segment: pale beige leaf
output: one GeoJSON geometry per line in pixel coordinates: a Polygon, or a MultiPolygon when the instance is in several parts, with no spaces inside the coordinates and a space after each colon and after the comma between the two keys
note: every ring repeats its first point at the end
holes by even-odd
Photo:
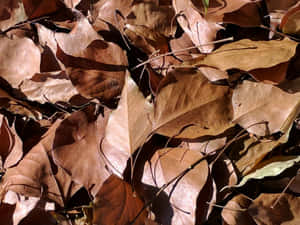
{"type": "Polygon", "coordinates": [[[300,94],[289,94],[274,86],[268,84],[246,81],[234,90],[232,98],[233,112],[233,122],[238,124],[246,129],[250,132],[260,136],[268,135],[280,131],[284,133],[287,132],[298,113],[300,108],[299,104],[300,98],[300,94]]]}
{"type": "Polygon", "coordinates": [[[134,153],[137,148],[145,143],[147,138],[152,130],[151,118],[153,117],[153,104],[149,102],[149,100],[145,98],[134,81],[127,72],[125,81],[125,85],[123,89],[120,101],[116,110],[112,111],[106,127],[104,142],[105,144],[103,148],[104,154],[111,149],[115,149],[115,154],[107,157],[112,163],[112,164],[119,168],[118,170],[122,172],[126,168],[127,159],[134,153]],[[117,163],[112,157],[115,156],[122,160],[117,163]]]}
{"type": "Polygon", "coordinates": [[[260,41],[254,41],[247,39],[245,39],[224,45],[205,57],[202,57],[197,60],[192,61],[192,64],[197,66],[204,65],[216,68],[225,71],[229,69],[239,69],[245,71],[249,71],[260,68],[268,68],[290,60],[295,54],[297,42],[291,40],[286,38],[282,40],[260,41]]]}
{"type": "Polygon", "coordinates": [[[36,101],[42,104],[48,102],[54,103],[60,101],[67,102],[75,95],[79,94],[76,88],[72,84],[72,82],[68,79],[62,79],[58,76],[60,76],[61,72],[51,73],[51,77],[46,78],[46,81],[42,82],[38,82],[28,79],[24,80],[24,81],[20,86],[20,90],[25,94],[28,99],[32,101],[36,101]]]}
{"type": "Polygon", "coordinates": [[[1,51],[0,60],[1,64],[0,65],[0,69],[1,77],[7,81],[13,88],[17,88],[20,83],[27,78],[31,78],[35,73],[40,73],[40,60],[41,54],[39,48],[35,45],[33,41],[27,38],[20,38],[10,39],[6,37],[0,37],[0,53],[1,51]],[[17,66],[16,62],[19,62],[17,66]]]}
{"type": "Polygon", "coordinates": [[[198,71],[190,69],[176,69],[169,73],[165,80],[165,81],[170,80],[170,84],[162,88],[156,97],[154,119],[153,125],[155,131],[163,135],[190,138],[195,138],[206,135],[216,135],[221,133],[232,126],[231,119],[232,119],[232,115],[230,103],[230,95],[229,88],[225,86],[220,86],[212,84],[198,71]]]}

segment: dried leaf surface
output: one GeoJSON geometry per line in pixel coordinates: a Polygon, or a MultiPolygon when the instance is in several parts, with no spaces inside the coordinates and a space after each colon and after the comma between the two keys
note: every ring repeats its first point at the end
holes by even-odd
{"type": "Polygon", "coordinates": [[[205,58],[202,57],[193,64],[196,65],[205,65],[223,70],[224,71],[231,69],[239,69],[245,71],[250,71],[255,69],[264,68],[268,68],[290,60],[295,54],[297,42],[291,40],[287,38],[282,40],[260,41],[252,41],[248,39],[245,39],[224,45],[205,57],[205,58]]]}
{"type": "Polygon", "coordinates": [[[27,38],[20,38],[10,39],[6,37],[0,37],[0,52],[1,50],[0,61],[1,61],[0,68],[1,78],[5,79],[13,88],[17,88],[20,83],[27,78],[31,78],[35,73],[40,73],[40,62],[41,54],[39,48],[35,45],[33,41],[27,38]],[[17,62],[23,62],[16,66],[15,63],[17,62]]]}
{"type": "Polygon", "coordinates": [[[125,169],[127,160],[139,147],[145,143],[152,130],[151,118],[153,117],[153,104],[148,101],[139,90],[139,88],[128,74],[125,80],[125,84],[122,93],[120,101],[116,110],[112,111],[109,117],[105,132],[103,151],[109,161],[122,172],[125,169]],[[114,150],[114,154],[109,154],[113,148],[114,150]]]}
{"type": "MultiPolygon", "coordinates": [[[[167,195],[166,198],[169,199],[171,206],[166,207],[167,202],[156,205],[157,208],[152,209],[156,214],[157,222],[164,224],[182,225],[185,224],[194,224],[196,220],[196,212],[197,200],[199,193],[206,184],[208,177],[208,166],[206,161],[203,161],[195,166],[195,168],[187,173],[182,177],[178,177],[178,182],[175,181],[168,186],[164,191],[162,195],[167,195]]],[[[152,158],[150,162],[145,165],[144,174],[142,180],[143,183],[157,188],[158,189],[180,174],[198,160],[204,156],[201,153],[183,148],[166,148],[158,151],[152,158]]]]}
{"type": "Polygon", "coordinates": [[[246,81],[241,85],[240,85],[234,90],[232,98],[233,112],[233,121],[246,129],[250,132],[262,136],[269,135],[275,132],[287,132],[291,125],[299,110],[299,94],[289,94],[272,85],[260,83],[246,81]],[[250,96],[249,93],[253,93],[250,96]]]}
{"type": "Polygon", "coordinates": [[[69,175],[61,168],[53,164],[50,153],[54,139],[54,132],[61,121],[57,121],[45,135],[43,139],[35,146],[29,152],[16,167],[9,168],[2,179],[1,186],[1,197],[9,190],[11,190],[25,196],[40,197],[42,194],[47,196],[48,199],[50,199],[63,206],[66,200],[81,187],[73,183],[69,175]]]}
{"type": "Polygon", "coordinates": [[[23,144],[14,127],[14,125],[10,127],[6,118],[1,115],[0,116],[0,144],[1,142],[0,148],[0,152],[1,162],[0,166],[1,170],[6,169],[13,166],[20,161],[23,155],[23,144]]]}
{"type": "Polygon", "coordinates": [[[105,167],[106,166],[100,152],[100,143],[102,138],[103,138],[105,126],[107,121],[107,116],[103,117],[100,114],[97,119],[93,112],[91,107],[86,111],[79,111],[74,113],[63,121],[56,131],[54,140],[52,153],[54,162],[65,170],[75,182],[83,186],[94,195],[98,192],[102,184],[109,175],[109,174],[105,167]]]}
{"type": "Polygon", "coordinates": [[[46,74],[39,74],[40,78],[44,77],[45,80],[35,81],[31,79],[27,79],[20,85],[20,89],[26,96],[29,100],[33,101],[37,101],[41,103],[51,102],[52,103],[59,102],[57,101],[67,102],[75,95],[79,94],[77,90],[73,85],[71,81],[61,72],[56,73],[46,74]]]}
{"type": "Polygon", "coordinates": [[[299,197],[284,193],[282,194],[274,194],[262,193],[259,197],[255,199],[249,207],[248,212],[252,217],[256,224],[264,224],[268,225],[275,224],[282,224],[287,225],[298,224],[300,221],[299,213],[300,209],[300,201],[299,197]],[[275,200],[280,200],[276,205],[275,200]]]}
{"type": "Polygon", "coordinates": [[[199,72],[191,70],[179,69],[169,73],[165,80],[171,80],[170,84],[161,89],[156,98],[154,118],[154,129],[159,133],[168,136],[173,136],[189,138],[195,138],[206,135],[214,135],[222,133],[228,128],[232,126],[231,121],[231,107],[228,103],[230,94],[228,87],[215,85],[212,84],[199,72]]]}
{"type": "Polygon", "coordinates": [[[121,179],[115,175],[111,175],[104,183],[102,187],[95,197],[94,202],[94,215],[93,224],[110,224],[121,225],[128,224],[132,221],[134,225],[143,225],[147,215],[145,209],[138,218],[134,218],[140,213],[144,205],[144,204],[140,198],[133,191],[132,186],[121,179]]]}

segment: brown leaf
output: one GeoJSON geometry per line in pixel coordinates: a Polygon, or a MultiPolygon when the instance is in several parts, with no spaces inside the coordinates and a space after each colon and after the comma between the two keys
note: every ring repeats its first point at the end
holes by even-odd
{"type": "Polygon", "coordinates": [[[138,148],[145,143],[152,130],[151,118],[153,117],[153,104],[148,101],[139,90],[139,88],[128,74],[125,79],[125,83],[117,109],[110,114],[105,131],[105,136],[102,150],[108,160],[122,173],[126,166],[129,158],[138,148]]]}
{"type": "Polygon", "coordinates": [[[231,121],[231,107],[229,104],[229,97],[230,95],[228,87],[215,85],[211,84],[200,72],[190,69],[176,69],[168,74],[165,81],[169,79],[174,81],[161,89],[156,98],[154,118],[153,126],[155,131],[163,135],[190,138],[195,138],[206,135],[216,135],[222,133],[228,128],[232,126],[231,121]]]}
{"type": "MultiPolygon", "coordinates": [[[[222,29],[222,27],[214,22],[207,21],[198,11],[190,0],[173,0],[173,7],[178,15],[177,20],[182,28],[190,38],[195,45],[201,45],[206,44],[212,41],[216,38],[216,34],[218,30],[222,29]]],[[[211,52],[214,46],[212,45],[203,46],[199,47],[200,52],[211,52]]]]}
{"type": "Polygon", "coordinates": [[[248,212],[252,217],[255,222],[260,225],[265,224],[263,225],[284,224],[300,224],[299,210],[300,212],[300,198],[289,194],[284,193],[280,194],[275,194],[261,193],[259,197],[255,199],[249,207],[248,212]],[[277,204],[274,202],[279,199],[277,204]]]}
{"type": "MultiPolygon", "coordinates": [[[[196,220],[196,214],[197,200],[199,193],[205,185],[208,178],[208,166],[206,161],[203,161],[196,166],[182,177],[178,177],[178,180],[170,184],[161,195],[167,195],[163,204],[162,199],[158,200],[160,204],[154,203],[155,208],[151,210],[156,214],[157,222],[164,224],[182,225],[185,224],[194,224],[196,220]],[[173,208],[166,207],[168,200],[172,207],[173,208]]],[[[149,163],[146,163],[142,180],[143,184],[144,183],[158,189],[180,174],[198,160],[203,157],[201,153],[181,148],[165,148],[156,152],[149,163]]],[[[157,196],[153,195],[155,199],[157,196]]]]}
{"type": "Polygon", "coordinates": [[[1,50],[0,61],[1,61],[0,68],[1,77],[7,81],[13,88],[17,88],[20,83],[27,78],[31,78],[35,73],[40,73],[40,62],[41,54],[39,48],[35,45],[33,41],[27,38],[20,38],[10,39],[6,37],[0,37],[0,52],[1,50]],[[19,62],[18,66],[16,66],[16,62],[19,62]]]}
{"type": "Polygon", "coordinates": [[[103,138],[105,126],[107,121],[107,116],[98,115],[98,119],[93,111],[93,107],[90,107],[89,110],[75,112],[65,119],[56,130],[52,153],[54,162],[65,170],[75,182],[83,186],[94,195],[98,192],[102,184],[109,175],[100,152],[100,143],[102,138],[103,138]]]}
{"type": "Polygon", "coordinates": [[[52,13],[53,13],[60,9],[64,8],[64,4],[61,1],[57,0],[52,1],[44,0],[39,1],[33,0],[23,0],[24,7],[27,15],[30,19],[35,18],[46,15],[52,13]]]}
{"type": "Polygon", "coordinates": [[[133,190],[132,186],[127,183],[121,179],[114,175],[111,175],[104,183],[102,187],[95,197],[94,202],[94,209],[93,216],[94,214],[93,224],[108,224],[123,225],[135,222],[131,224],[138,225],[143,225],[146,218],[147,214],[145,210],[136,218],[135,217],[139,214],[142,209],[144,204],[142,201],[133,190]]]}
{"type": "Polygon", "coordinates": [[[175,13],[172,7],[157,4],[154,2],[148,1],[150,2],[143,2],[133,5],[129,14],[127,17],[127,23],[134,25],[140,25],[145,26],[150,29],[154,31],[158,32],[166,36],[166,37],[174,35],[176,30],[176,25],[175,20],[172,25],[172,23],[175,13]]]}
{"type": "Polygon", "coordinates": [[[27,154],[19,163],[16,167],[9,168],[3,177],[0,188],[2,198],[6,192],[10,190],[25,196],[39,197],[43,195],[62,206],[63,206],[66,200],[82,186],[73,183],[70,177],[62,168],[58,167],[53,163],[50,155],[54,138],[54,133],[61,121],[56,121],[44,136],[42,140],[30,150],[27,154]]]}
{"type": "Polygon", "coordinates": [[[0,167],[1,169],[5,169],[9,168],[13,166],[20,161],[23,155],[23,144],[14,127],[14,123],[12,127],[9,127],[7,119],[1,115],[0,116],[0,144],[1,142],[0,149],[0,154],[1,162],[0,167]]]}
{"type": "Polygon", "coordinates": [[[50,73],[38,74],[40,78],[45,77],[45,81],[39,81],[37,82],[31,79],[27,79],[23,81],[19,88],[24,93],[27,98],[32,101],[36,101],[42,103],[48,102],[55,103],[59,101],[68,102],[71,98],[79,93],[68,78],[63,72],[53,72],[55,73],[50,73]]]}
{"type": "Polygon", "coordinates": [[[284,133],[287,132],[291,125],[299,110],[299,94],[289,94],[274,86],[267,84],[246,81],[241,85],[240,85],[234,90],[232,98],[233,112],[233,121],[246,129],[250,132],[260,136],[270,135],[271,134],[280,131],[284,133]]]}
{"type": "Polygon", "coordinates": [[[106,103],[118,97],[121,93],[127,71],[127,57],[121,48],[117,45],[99,40],[95,40],[87,46],[87,47],[77,58],[70,55],[66,55],[59,47],[56,56],[69,68],[67,72],[73,84],[77,89],[81,95],[87,98],[98,98],[106,103]]]}
{"type": "Polygon", "coordinates": [[[300,4],[298,3],[292,7],[286,12],[281,21],[280,28],[284,33],[291,34],[299,34],[300,30],[299,18],[300,16],[300,4]]]}
{"type": "Polygon", "coordinates": [[[118,21],[122,21],[122,18],[117,14],[116,10],[117,10],[121,13],[124,18],[126,18],[130,11],[134,0],[102,0],[93,5],[92,15],[93,19],[93,21],[102,20],[103,20],[112,24],[116,27],[119,28],[121,23],[118,21]]]}
{"type": "Polygon", "coordinates": [[[239,69],[245,71],[250,71],[255,69],[264,68],[269,68],[288,61],[295,55],[296,48],[298,43],[287,38],[282,40],[260,41],[252,41],[248,39],[245,39],[224,45],[205,57],[201,57],[199,60],[195,59],[193,65],[199,66],[201,65],[205,65],[219,69],[225,71],[229,69],[239,69]]]}
{"type": "Polygon", "coordinates": [[[27,19],[22,1],[23,0],[4,0],[1,2],[0,11],[0,30],[2,30],[3,31],[16,24],[27,19]]]}
{"type": "Polygon", "coordinates": [[[241,194],[236,196],[227,203],[222,211],[222,217],[226,224],[231,225],[241,225],[239,224],[248,225],[256,225],[256,224],[251,217],[247,211],[247,209],[251,203],[250,199],[245,196],[241,194]]]}

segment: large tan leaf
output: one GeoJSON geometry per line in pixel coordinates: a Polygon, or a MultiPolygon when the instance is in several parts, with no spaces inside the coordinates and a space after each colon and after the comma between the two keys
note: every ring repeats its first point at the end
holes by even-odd
{"type": "Polygon", "coordinates": [[[9,127],[7,119],[2,115],[0,115],[0,144],[1,142],[0,149],[0,170],[6,169],[15,165],[22,158],[23,154],[23,144],[14,127],[14,123],[12,127],[9,127]]]}
{"type": "Polygon", "coordinates": [[[249,207],[247,211],[252,217],[256,224],[261,225],[272,225],[276,224],[289,225],[295,225],[300,223],[300,218],[299,214],[300,208],[300,198],[286,193],[285,194],[281,193],[276,194],[262,193],[259,197],[255,199],[249,207]],[[275,203],[279,199],[276,205],[275,203]]]}
{"type": "Polygon", "coordinates": [[[59,72],[51,73],[38,74],[40,79],[38,81],[30,79],[26,79],[20,86],[20,90],[24,93],[27,98],[32,101],[37,101],[41,103],[49,102],[54,103],[60,101],[67,102],[74,96],[78,94],[78,92],[66,75],[65,73],[59,72]],[[41,79],[44,78],[44,80],[41,79]]]}
{"type": "Polygon", "coordinates": [[[27,78],[31,78],[35,73],[40,73],[40,62],[41,54],[39,48],[35,45],[33,41],[27,38],[20,38],[10,39],[6,37],[0,37],[0,53],[1,51],[0,60],[1,64],[0,65],[0,76],[8,82],[13,88],[17,88],[20,83],[27,78]]]}
{"type": "Polygon", "coordinates": [[[125,83],[117,109],[113,111],[109,117],[105,131],[105,135],[103,149],[104,155],[114,149],[114,154],[107,154],[107,159],[122,173],[126,166],[128,158],[134,153],[137,148],[145,143],[148,136],[152,130],[151,118],[153,117],[153,104],[148,101],[139,90],[139,88],[128,74],[125,79],[125,83]]]}
{"type": "Polygon", "coordinates": [[[221,133],[231,126],[232,112],[231,112],[229,87],[213,85],[198,71],[190,69],[176,69],[168,74],[164,81],[171,80],[170,84],[162,88],[156,97],[154,118],[153,127],[154,125],[154,130],[163,135],[190,138],[195,138],[206,135],[216,135],[221,133]]]}
{"type": "Polygon", "coordinates": [[[102,138],[103,138],[105,126],[107,121],[107,116],[103,117],[100,114],[97,118],[93,111],[93,106],[84,111],[79,111],[72,114],[62,122],[60,126],[56,130],[52,154],[53,152],[53,159],[55,163],[67,171],[67,172],[75,182],[83,186],[94,195],[98,192],[102,184],[109,175],[100,152],[100,143],[102,138]]]}
{"type": "Polygon", "coordinates": [[[111,175],[104,183],[102,187],[95,197],[94,201],[93,220],[93,224],[107,224],[122,225],[126,224],[139,225],[143,225],[145,220],[147,216],[147,212],[145,210],[135,219],[142,209],[144,205],[142,201],[133,190],[132,186],[121,179],[114,175],[111,175]]]}
{"type": "Polygon", "coordinates": [[[73,183],[70,176],[61,168],[56,166],[51,159],[51,151],[54,138],[54,133],[61,121],[56,121],[44,136],[42,140],[30,150],[27,154],[19,163],[16,167],[9,168],[3,177],[0,188],[0,193],[2,198],[8,190],[11,190],[22,195],[36,197],[44,196],[62,206],[64,205],[66,200],[82,186],[73,183]]]}
{"type": "Polygon", "coordinates": [[[205,65],[217,68],[225,71],[229,69],[239,69],[245,71],[250,71],[255,69],[272,67],[281,63],[289,61],[295,54],[295,51],[298,43],[287,38],[282,40],[260,41],[252,41],[248,39],[245,39],[224,45],[205,57],[202,57],[198,60],[194,60],[192,64],[198,66],[205,65]]]}
{"type": "MultiPolygon", "coordinates": [[[[170,184],[161,195],[167,195],[166,198],[160,199],[158,204],[154,202],[155,208],[151,209],[156,213],[157,222],[162,224],[185,225],[195,224],[196,218],[197,199],[200,192],[207,182],[209,172],[207,162],[203,161],[196,166],[182,177],[170,184]],[[166,207],[169,200],[170,207],[166,207]],[[162,199],[164,199],[165,203],[161,203],[162,199]]],[[[194,163],[203,157],[202,153],[182,148],[165,148],[156,152],[149,163],[146,163],[142,180],[142,182],[158,189],[180,174],[194,163]]],[[[153,198],[158,198],[154,194],[153,198]]]]}
{"type": "Polygon", "coordinates": [[[250,132],[260,136],[270,135],[272,133],[280,131],[284,133],[288,131],[294,119],[297,115],[299,111],[299,103],[300,97],[299,93],[293,94],[287,93],[272,85],[247,81],[240,85],[234,90],[232,98],[233,112],[233,121],[246,129],[250,132]]]}

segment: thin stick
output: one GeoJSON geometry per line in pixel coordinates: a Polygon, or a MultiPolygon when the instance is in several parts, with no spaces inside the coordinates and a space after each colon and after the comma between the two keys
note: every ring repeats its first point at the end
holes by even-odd
{"type": "Polygon", "coordinates": [[[295,175],[291,180],[290,178],[290,180],[284,189],[280,194],[278,198],[276,200],[272,205],[271,208],[274,209],[282,197],[283,195],[290,186],[294,181],[296,177],[295,175]]]}
{"type": "Polygon", "coordinates": [[[206,202],[206,204],[211,205],[214,207],[220,208],[233,211],[244,212],[248,210],[246,209],[234,209],[229,207],[225,207],[220,205],[208,202],[206,202]]]}
{"type": "Polygon", "coordinates": [[[133,67],[133,71],[134,70],[142,66],[162,57],[170,55],[177,53],[182,52],[193,49],[200,47],[206,46],[214,44],[221,43],[229,41],[233,41],[233,37],[228,37],[230,38],[227,38],[211,42],[209,42],[205,44],[198,45],[191,47],[186,48],[177,50],[163,54],[157,56],[149,59],[145,61],[144,62],[137,65],[138,66],[133,67]]]}

